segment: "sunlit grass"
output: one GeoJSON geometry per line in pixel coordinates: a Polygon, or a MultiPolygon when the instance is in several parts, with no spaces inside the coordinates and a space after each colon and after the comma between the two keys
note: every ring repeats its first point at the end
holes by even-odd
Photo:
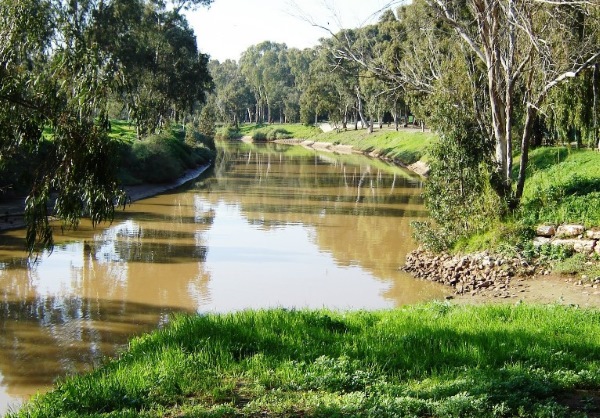
{"type": "Polygon", "coordinates": [[[244,136],[253,136],[258,132],[265,132],[278,130],[286,133],[286,138],[303,139],[310,138],[322,132],[320,128],[298,124],[244,124],[240,126],[240,133],[244,136]]]}
{"type": "Polygon", "coordinates": [[[366,129],[355,130],[351,128],[347,130],[333,131],[324,133],[318,128],[297,124],[280,124],[264,125],[246,124],[241,126],[240,131],[241,135],[253,137],[258,133],[261,139],[272,139],[265,136],[268,130],[281,130],[287,133],[287,137],[297,139],[306,139],[321,142],[328,142],[334,144],[351,145],[355,150],[374,154],[406,164],[411,164],[419,160],[428,161],[427,150],[429,146],[437,137],[435,133],[401,129],[399,132],[387,127],[381,129],[375,128],[374,132],[370,134],[366,129]]]}
{"type": "Polygon", "coordinates": [[[523,196],[523,218],[531,223],[582,223],[588,226],[600,226],[600,153],[589,150],[571,150],[561,147],[540,148],[531,152],[528,176],[523,196]]]}
{"type": "Polygon", "coordinates": [[[420,160],[427,161],[427,150],[432,141],[438,137],[434,134],[429,132],[419,132],[403,130],[397,131],[391,129],[385,128],[381,130],[376,129],[370,135],[366,129],[357,130],[349,129],[351,130],[337,132],[333,131],[318,135],[312,139],[319,141],[351,145],[358,150],[369,153],[374,153],[386,158],[393,159],[405,164],[411,164],[420,160]]]}
{"type": "Polygon", "coordinates": [[[135,339],[120,358],[87,375],[65,379],[51,392],[35,399],[16,416],[48,417],[53,416],[229,416],[249,417],[267,416],[356,417],[415,416],[419,417],[570,416],[575,413],[598,412],[598,403],[588,402],[598,398],[600,387],[600,312],[557,306],[505,306],[459,307],[442,302],[382,312],[351,312],[276,310],[178,318],[161,331],[135,339]]]}

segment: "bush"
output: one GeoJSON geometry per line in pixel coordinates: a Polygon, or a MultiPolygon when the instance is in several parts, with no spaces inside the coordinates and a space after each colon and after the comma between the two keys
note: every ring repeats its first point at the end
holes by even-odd
{"type": "MultiPolygon", "coordinates": [[[[122,169],[120,175],[121,181],[125,184],[154,183],[162,183],[172,181],[182,176],[185,170],[196,167],[200,164],[213,158],[214,154],[202,141],[208,141],[195,130],[186,131],[186,138],[185,142],[167,133],[150,136],[141,141],[136,141],[130,146],[123,142],[121,146],[121,165],[122,169]],[[192,138],[199,140],[201,146],[190,147],[187,142],[192,138]]],[[[209,141],[214,144],[213,140],[209,141]]]]}
{"type": "Polygon", "coordinates": [[[230,125],[225,125],[217,129],[215,136],[218,139],[222,139],[227,140],[232,139],[236,139],[241,137],[239,130],[234,127],[230,125]]]}
{"type": "Polygon", "coordinates": [[[131,148],[131,153],[129,161],[129,170],[138,178],[143,181],[151,183],[156,183],[165,182],[177,178],[183,174],[184,168],[174,155],[176,145],[168,143],[176,140],[163,134],[151,136],[142,141],[138,141],[134,142],[131,148]]]}
{"type": "Polygon", "coordinates": [[[185,144],[192,148],[196,147],[205,148],[212,151],[216,151],[216,146],[213,137],[206,136],[206,135],[200,132],[196,125],[190,123],[186,125],[185,138],[185,144]]]}
{"type": "Polygon", "coordinates": [[[211,106],[206,105],[202,110],[200,114],[200,117],[198,129],[199,132],[206,137],[211,138],[215,138],[215,128],[216,120],[215,113],[211,106]]]}
{"type": "Polygon", "coordinates": [[[282,128],[268,128],[266,129],[261,129],[254,132],[251,138],[256,141],[272,140],[283,139],[288,139],[293,136],[286,130],[282,128]]]}

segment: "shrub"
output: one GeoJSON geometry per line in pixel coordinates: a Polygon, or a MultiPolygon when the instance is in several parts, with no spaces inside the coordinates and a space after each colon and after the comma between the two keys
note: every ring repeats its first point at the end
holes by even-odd
{"type": "Polygon", "coordinates": [[[230,125],[225,125],[216,130],[215,138],[227,140],[230,139],[236,139],[241,137],[239,130],[234,127],[230,125]]]}
{"type": "Polygon", "coordinates": [[[256,131],[252,134],[252,139],[256,141],[260,141],[282,139],[288,139],[293,136],[286,130],[282,128],[268,128],[266,129],[260,129],[256,131]]]}
{"type": "Polygon", "coordinates": [[[200,114],[198,130],[203,136],[210,138],[214,138],[216,132],[215,128],[216,120],[215,113],[211,106],[206,105],[202,110],[200,114]]]}
{"type": "Polygon", "coordinates": [[[174,155],[177,145],[168,143],[177,140],[167,135],[160,134],[151,136],[142,141],[137,141],[133,143],[129,160],[129,169],[135,176],[141,180],[152,183],[156,183],[165,182],[177,178],[183,174],[184,168],[174,155]]]}

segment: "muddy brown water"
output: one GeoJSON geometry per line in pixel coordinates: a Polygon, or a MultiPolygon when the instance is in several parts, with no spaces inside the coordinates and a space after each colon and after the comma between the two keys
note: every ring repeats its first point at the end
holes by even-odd
{"type": "Polygon", "coordinates": [[[444,297],[446,290],[434,284],[414,279],[398,270],[407,252],[414,248],[409,222],[426,217],[420,196],[420,179],[403,169],[360,156],[338,156],[289,146],[222,143],[214,168],[183,188],[134,203],[118,214],[113,224],[94,229],[84,222],[77,231],[64,233],[56,229],[56,246],[52,254],[44,253],[36,260],[28,259],[22,250],[24,231],[9,231],[0,236],[0,414],[17,407],[32,395],[47,390],[57,378],[91,369],[124,348],[131,337],[163,326],[174,313],[228,312],[243,309],[277,307],[351,309],[384,309],[444,297]]]}

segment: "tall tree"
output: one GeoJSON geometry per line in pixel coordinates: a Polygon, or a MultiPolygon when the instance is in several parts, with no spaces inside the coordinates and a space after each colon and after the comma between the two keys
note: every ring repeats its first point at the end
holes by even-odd
{"type": "Polygon", "coordinates": [[[597,62],[600,55],[600,45],[597,41],[599,28],[597,21],[599,3],[590,1],[566,0],[557,1],[545,0],[522,1],[518,0],[425,0],[437,17],[442,19],[473,52],[485,69],[493,135],[495,142],[495,160],[497,177],[496,188],[500,194],[509,198],[514,206],[520,201],[525,181],[529,147],[534,124],[540,107],[554,88],[575,77],[597,62]],[[510,193],[513,183],[512,172],[513,134],[519,131],[521,154],[519,172],[514,193],[510,193]],[[521,105],[525,116],[520,124],[517,109],[521,105]],[[517,95],[517,88],[524,90],[524,95],[517,95]]]}

